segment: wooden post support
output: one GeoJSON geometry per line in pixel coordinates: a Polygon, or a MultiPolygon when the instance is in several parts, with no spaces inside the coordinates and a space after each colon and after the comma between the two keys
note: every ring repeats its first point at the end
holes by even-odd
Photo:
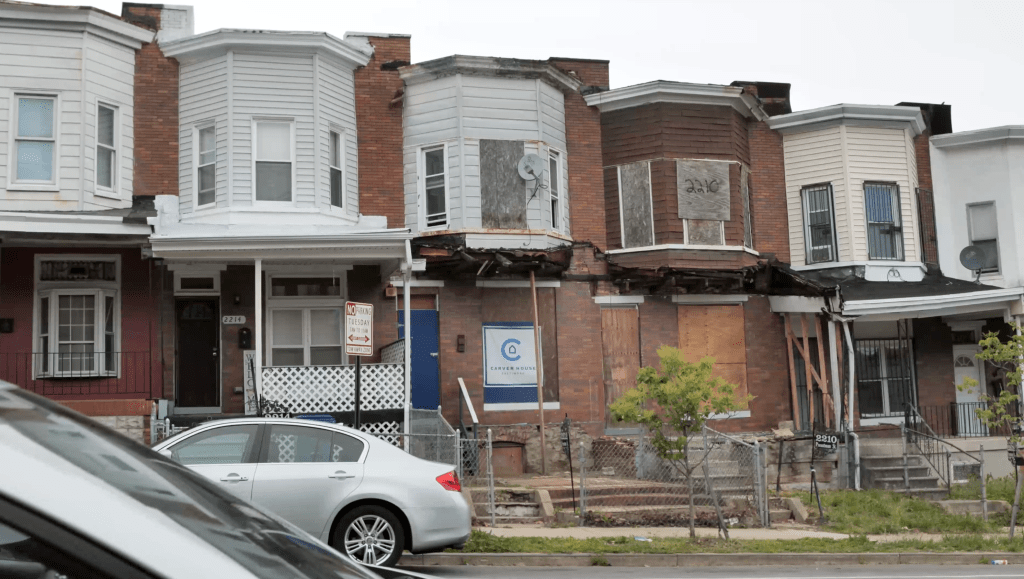
{"type": "Polygon", "coordinates": [[[801,353],[804,362],[806,379],[806,385],[808,396],[808,405],[809,421],[813,426],[815,417],[815,407],[813,393],[813,383],[812,376],[813,366],[809,354],[809,339],[808,334],[809,330],[808,326],[806,313],[801,313],[800,317],[803,347],[801,353]]]}
{"type": "Polygon", "coordinates": [[[831,413],[827,410],[831,405],[831,395],[828,386],[824,348],[825,332],[821,316],[815,316],[815,327],[818,337],[817,342],[817,346],[819,361],[819,385],[823,394],[823,407],[824,419],[826,427],[830,427],[830,419],[831,413]]]}
{"type": "Polygon", "coordinates": [[[794,347],[790,318],[790,314],[784,312],[783,316],[787,343],[787,348],[789,371],[791,386],[792,408],[794,425],[794,430],[800,430],[801,426],[801,420],[799,411],[794,355],[793,351],[794,347]]]}
{"type": "Polygon", "coordinates": [[[544,406],[542,356],[540,345],[540,334],[538,306],[535,277],[535,274],[531,269],[530,274],[530,280],[533,306],[536,368],[537,380],[537,391],[540,425],[541,461],[541,474],[546,476],[546,452],[544,406]]]}

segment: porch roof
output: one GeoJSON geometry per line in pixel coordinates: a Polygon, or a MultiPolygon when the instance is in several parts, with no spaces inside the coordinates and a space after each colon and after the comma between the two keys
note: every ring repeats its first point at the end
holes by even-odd
{"type": "Polygon", "coordinates": [[[310,227],[298,234],[260,234],[256,231],[239,232],[235,230],[235,235],[205,235],[183,236],[153,235],[150,239],[154,257],[184,260],[219,262],[237,262],[255,260],[334,259],[371,261],[385,259],[404,259],[406,255],[406,243],[412,236],[408,229],[359,230],[342,233],[323,231],[316,227],[310,227]]]}
{"type": "MultiPolygon", "coordinates": [[[[890,292],[888,297],[870,297],[872,292],[847,292],[846,287],[842,287],[842,294],[846,299],[842,305],[842,315],[869,317],[880,320],[932,317],[975,313],[979,314],[1014,315],[1024,314],[1024,288],[1010,288],[1006,289],[970,284],[979,290],[965,291],[958,287],[939,292],[932,287],[904,288],[897,292],[890,292]],[[863,299],[855,299],[859,294],[863,299]]],[[[919,286],[915,283],[862,282],[867,284],[919,286]]]]}

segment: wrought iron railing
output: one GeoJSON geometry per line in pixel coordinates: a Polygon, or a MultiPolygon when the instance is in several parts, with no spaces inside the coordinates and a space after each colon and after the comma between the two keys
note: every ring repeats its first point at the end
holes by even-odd
{"type": "Polygon", "coordinates": [[[157,352],[142,351],[138,352],[39,352],[0,353],[0,379],[13,383],[24,389],[46,396],[131,395],[151,397],[160,397],[159,386],[160,360],[157,352]]]}
{"type": "MultiPolygon", "coordinates": [[[[998,436],[1010,436],[1010,429],[1005,425],[994,427],[987,426],[977,415],[977,411],[989,409],[987,403],[981,402],[953,403],[945,405],[921,406],[917,408],[918,412],[940,437],[956,437],[961,438],[998,436]]],[[[1018,408],[1014,405],[1009,410],[1014,418],[1019,418],[1020,413],[1018,408]]]]}
{"type": "Polygon", "coordinates": [[[905,420],[903,428],[907,444],[915,449],[927,462],[933,471],[948,489],[954,481],[952,454],[953,450],[958,453],[958,458],[965,459],[970,462],[980,462],[980,456],[976,457],[944,439],[940,438],[932,427],[915,406],[907,405],[905,412],[905,420]]]}

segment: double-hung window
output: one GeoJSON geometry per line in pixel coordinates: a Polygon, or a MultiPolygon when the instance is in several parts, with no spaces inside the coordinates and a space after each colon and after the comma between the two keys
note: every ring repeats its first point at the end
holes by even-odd
{"type": "Polygon", "coordinates": [[[559,153],[552,150],[549,154],[549,186],[551,221],[551,229],[557,232],[561,232],[564,228],[563,223],[563,214],[561,168],[561,159],[559,153]]]}
{"type": "Polygon", "coordinates": [[[97,107],[96,163],[96,187],[101,190],[114,191],[117,185],[117,109],[100,103],[97,107]]]}
{"type": "Polygon", "coordinates": [[[256,139],[254,167],[255,171],[255,200],[260,201],[292,202],[293,166],[292,123],[279,121],[257,121],[255,125],[256,139]]]}
{"type": "Polygon", "coordinates": [[[981,273],[994,273],[999,271],[999,260],[997,238],[997,216],[994,202],[988,202],[967,206],[969,231],[971,244],[982,249],[984,254],[980,269],[981,273]]]}
{"type": "Polygon", "coordinates": [[[422,181],[424,185],[423,197],[425,201],[425,227],[429,228],[446,226],[448,222],[446,162],[445,155],[446,148],[442,145],[422,150],[422,181]]]}
{"type": "Polygon", "coordinates": [[[899,191],[897,184],[877,183],[865,183],[865,210],[867,221],[868,251],[870,260],[904,260],[901,214],[899,191]]]}
{"type": "Polygon", "coordinates": [[[826,184],[804,187],[801,192],[805,229],[806,262],[810,264],[837,261],[838,257],[837,252],[836,234],[834,225],[833,194],[831,185],[826,184]]]}
{"type": "Polygon", "coordinates": [[[272,275],[270,284],[271,294],[268,298],[269,320],[270,366],[331,366],[344,364],[342,333],[343,329],[342,309],[345,297],[343,276],[320,276],[272,275]]]}
{"type": "Polygon", "coordinates": [[[198,144],[197,167],[197,198],[196,205],[201,207],[215,203],[216,199],[216,126],[211,125],[200,128],[196,131],[198,144]]]}
{"type": "Polygon", "coordinates": [[[56,138],[57,124],[56,120],[57,100],[54,96],[16,95],[14,143],[16,164],[13,177],[14,183],[36,185],[50,185],[56,183],[56,138]]]}
{"type": "Polygon", "coordinates": [[[36,343],[34,364],[36,375],[52,377],[114,376],[118,373],[120,362],[118,349],[119,339],[118,261],[116,256],[50,256],[37,260],[36,343]]]}
{"type": "Polygon", "coordinates": [[[330,202],[332,206],[340,208],[344,206],[344,195],[345,191],[343,161],[344,141],[342,133],[335,131],[330,131],[329,136],[329,157],[330,179],[330,202]]]}

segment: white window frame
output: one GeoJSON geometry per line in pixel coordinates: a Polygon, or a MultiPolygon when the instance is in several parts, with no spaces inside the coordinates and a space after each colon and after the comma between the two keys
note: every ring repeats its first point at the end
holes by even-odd
{"type": "Polygon", "coordinates": [[[443,230],[449,228],[451,224],[451,208],[450,169],[448,143],[437,143],[421,146],[417,151],[418,191],[418,205],[420,230],[443,230]],[[428,226],[427,217],[426,171],[425,154],[436,150],[442,150],[444,165],[445,204],[444,219],[443,223],[428,226]]]}
{"type": "Polygon", "coordinates": [[[328,164],[328,204],[332,211],[346,211],[348,206],[347,197],[347,173],[346,169],[347,157],[347,135],[344,129],[331,125],[328,131],[328,164]],[[331,178],[334,170],[340,171],[341,188],[340,186],[341,205],[335,205],[331,196],[333,192],[331,185],[331,178]],[[339,163],[337,166],[333,164],[334,160],[331,154],[331,143],[334,135],[338,135],[338,159],[339,163]]]}
{"type": "Polygon", "coordinates": [[[831,183],[817,183],[801,186],[800,195],[801,213],[803,222],[805,263],[809,265],[824,263],[839,262],[839,252],[835,206],[835,194],[831,183]],[[808,191],[823,189],[827,189],[828,197],[832,239],[832,254],[831,259],[816,261],[812,260],[813,251],[810,218],[808,209],[807,196],[808,191]]]}
{"type": "MultiPolygon", "coordinates": [[[[215,121],[211,120],[195,124],[192,131],[193,183],[193,210],[196,211],[217,207],[217,172],[218,160],[217,129],[215,121]],[[202,131],[208,129],[214,129],[214,191],[213,202],[201,205],[199,202],[200,186],[200,168],[205,165],[201,165],[201,155],[202,155],[200,135],[202,131]]],[[[254,196],[255,194],[255,168],[253,175],[254,196]]]]}
{"type": "MultiPolygon", "coordinates": [[[[296,186],[297,182],[296,175],[297,171],[296,154],[296,132],[295,119],[291,117],[253,117],[251,127],[251,169],[252,199],[254,206],[279,207],[289,207],[294,206],[297,194],[296,186]],[[261,123],[289,124],[289,144],[291,171],[291,199],[286,201],[257,200],[257,178],[256,167],[258,162],[264,162],[257,158],[258,144],[258,128],[261,123]]],[[[266,160],[266,162],[283,162],[279,160],[266,160]]]]}
{"type": "MultiPolygon", "coordinates": [[[[906,260],[906,248],[907,240],[904,233],[902,197],[899,183],[887,181],[872,181],[868,180],[863,182],[864,224],[865,238],[869,261],[900,262],[906,260]],[[897,233],[891,233],[899,236],[899,244],[893,247],[899,255],[891,257],[879,257],[876,252],[873,256],[871,225],[886,222],[872,222],[867,195],[869,186],[890,188],[891,194],[890,200],[892,220],[891,225],[897,233]]],[[[875,247],[876,251],[882,249],[875,247]]]]}
{"type": "Polygon", "coordinates": [[[16,90],[11,93],[10,125],[8,144],[8,189],[26,191],[59,191],[60,183],[60,163],[61,129],[60,123],[61,117],[61,101],[59,93],[49,92],[37,92],[29,90],[16,90]],[[26,180],[18,181],[17,176],[17,143],[22,140],[51,142],[51,139],[38,139],[32,138],[22,139],[17,136],[19,102],[21,98],[51,99],[54,103],[53,136],[53,177],[50,181],[32,180],[26,180]]]}
{"type": "Polygon", "coordinates": [[[114,198],[120,198],[119,191],[121,164],[118,159],[121,146],[120,123],[121,116],[120,107],[107,101],[97,100],[95,110],[94,155],[93,178],[95,195],[114,198]],[[100,144],[99,136],[100,132],[99,120],[101,107],[113,110],[113,146],[109,147],[100,144]],[[111,176],[111,187],[101,186],[98,180],[99,168],[99,151],[101,147],[113,149],[111,176]]]}
{"type": "Polygon", "coordinates": [[[343,335],[345,330],[344,315],[344,305],[348,298],[347,289],[347,267],[333,270],[329,273],[322,271],[301,271],[295,268],[282,267],[276,271],[265,271],[267,292],[266,305],[266,337],[265,343],[267,366],[273,366],[274,335],[273,330],[273,311],[278,310],[301,310],[304,358],[304,366],[310,366],[311,331],[310,310],[338,308],[342,313],[340,324],[340,346],[342,350],[341,365],[349,365],[348,357],[344,352],[344,342],[343,335]],[[272,296],[271,291],[273,278],[307,278],[309,277],[338,277],[341,289],[338,296],[272,296]]]}
{"type": "Polygon", "coordinates": [[[974,245],[976,241],[994,241],[996,249],[996,268],[983,269],[979,272],[989,275],[998,274],[1002,272],[1001,271],[998,231],[999,233],[998,222],[998,214],[995,201],[983,201],[985,202],[970,203],[966,205],[968,235],[970,244],[974,245]],[[974,223],[972,217],[972,208],[977,207],[985,206],[990,204],[996,213],[997,218],[995,224],[996,237],[993,239],[976,239],[974,232],[974,223]]]}
{"type": "Polygon", "coordinates": [[[119,255],[88,254],[47,254],[35,256],[32,320],[32,352],[41,354],[41,342],[40,311],[42,298],[48,298],[49,370],[43,371],[42,356],[33,355],[33,378],[120,377],[120,358],[122,338],[121,323],[122,310],[120,289],[122,276],[121,260],[119,255]],[[95,295],[94,339],[94,353],[97,363],[92,371],[59,371],[59,341],[57,337],[59,318],[59,298],[63,295],[95,295]],[[102,261],[115,263],[115,281],[40,281],[41,265],[44,261],[102,261]],[[113,351],[115,355],[115,368],[106,368],[104,339],[106,334],[104,326],[106,302],[106,297],[111,297],[113,306],[113,351]]]}
{"type": "Polygon", "coordinates": [[[551,229],[556,232],[564,234],[566,229],[565,225],[566,221],[565,185],[564,172],[564,152],[554,148],[549,148],[548,154],[549,160],[549,167],[552,160],[555,162],[557,174],[553,176],[549,174],[548,190],[550,205],[554,205],[557,203],[559,219],[556,224],[553,213],[551,216],[551,229]],[[552,184],[556,184],[558,188],[557,195],[554,191],[552,184]]]}

